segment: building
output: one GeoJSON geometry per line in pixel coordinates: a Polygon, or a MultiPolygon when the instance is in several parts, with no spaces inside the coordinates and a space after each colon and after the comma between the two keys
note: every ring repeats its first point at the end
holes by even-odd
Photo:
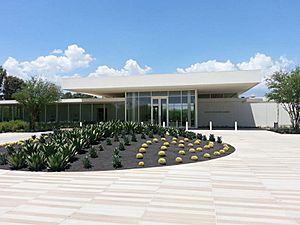
{"type": "MultiPolygon", "coordinates": [[[[236,120],[240,127],[272,127],[276,121],[281,125],[290,125],[289,116],[278,103],[268,102],[262,98],[240,98],[241,94],[259,84],[262,79],[260,70],[249,71],[211,72],[202,73],[168,74],[147,75],[116,77],[86,77],[64,78],[62,85],[64,90],[88,94],[97,97],[88,99],[63,99],[55,104],[46,106],[40,116],[40,120],[45,122],[58,121],[103,121],[114,120],[146,122],[168,126],[185,127],[187,121],[190,128],[205,127],[212,121],[214,127],[233,127],[236,120]]],[[[0,101],[0,120],[21,119],[26,119],[26,113],[16,101],[0,101]]]]}

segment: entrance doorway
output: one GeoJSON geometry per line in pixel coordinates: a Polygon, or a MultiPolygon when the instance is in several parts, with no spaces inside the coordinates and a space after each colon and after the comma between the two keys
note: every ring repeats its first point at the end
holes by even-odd
{"type": "Polygon", "coordinates": [[[168,98],[165,96],[159,96],[161,97],[156,96],[151,98],[151,123],[159,125],[163,125],[163,122],[165,122],[165,125],[168,126],[169,119],[168,118],[168,98]]]}

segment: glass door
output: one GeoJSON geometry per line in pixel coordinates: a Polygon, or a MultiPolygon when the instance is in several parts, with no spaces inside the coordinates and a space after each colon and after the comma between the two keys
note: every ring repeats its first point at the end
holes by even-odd
{"type": "Polygon", "coordinates": [[[152,97],[151,106],[151,122],[154,124],[163,125],[163,122],[165,122],[165,125],[168,126],[168,98],[166,97],[158,97],[154,96],[156,97],[152,97]]]}

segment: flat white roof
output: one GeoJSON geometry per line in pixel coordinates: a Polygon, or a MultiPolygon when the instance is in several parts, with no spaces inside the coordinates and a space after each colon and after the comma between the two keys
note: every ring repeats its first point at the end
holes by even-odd
{"type": "Polygon", "coordinates": [[[96,95],[109,95],[126,92],[161,91],[188,90],[197,89],[199,93],[242,93],[255,86],[261,82],[262,79],[261,70],[252,70],[250,71],[237,71],[215,72],[204,72],[175,74],[162,74],[122,76],[108,77],[109,76],[97,77],[87,77],[63,78],[62,83],[62,88],[71,91],[96,95]]]}

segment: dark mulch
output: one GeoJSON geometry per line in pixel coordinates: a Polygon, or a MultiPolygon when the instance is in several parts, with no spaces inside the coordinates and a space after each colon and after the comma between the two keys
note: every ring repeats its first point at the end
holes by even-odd
{"type": "MultiPolygon", "coordinates": [[[[184,149],[187,155],[179,155],[178,151],[182,149],[178,147],[178,143],[175,145],[171,143],[172,139],[170,136],[166,137],[167,140],[170,144],[166,152],[166,156],[165,158],[167,162],[166,165],[161,165],[157,163],[159,158],[158,153],[160,150],[160,146],[162,146],[165,141],[161,141],[159,136],[155,136],[159,141],[158,143],[154,143],[148,147],[143,159],[136,159],[136,155],[138,151],[142,144],[146,142],[146,140],[151,140],[153,138],[141,139],[140,135],[136,135],[137,137],[137,142],[129,142],[132,144],[129,146],[125,146],[126,150],[120,152],[121,159],[123,167],[117,170],[123,169],[142,168],[175,165],[179,165],[175,160],[176,157],[181,157],[183,160],[182,164],[189,163],[195,163],[210,160],[226,156],[234,152],[235,148],[228,144],[230,148],[226,153],[219,156],[214,156],[213,152],[218,150],[223,149],[223,145],[215,142],[214,147],[210,149],[204,149],[203,146],[209,142],[207,141],[202,141],[200,145],[194,145],[194,147],[192,148],[203,147],[203,151],[194,153],[190,153],[188,150],[187,141],[184,149]],[[193,155],[197,155],[199,159],[197,162],[191,160],[190,157],[193,155]],[[201,156],[205,153],[210,153],[211,157],[210,159],[204,158],[201,156]],[[143,161],[146,165],[143,167],[138,166],[138,161],[143,161]]],[[[89,155],[89,149],[84,149],[81,154],[77,154],[74,160],[70,165],[65,171],[95,171],[114,170],[112,163],[112,155],[114,148],[119,146],[119,142],[114,142],[112,137],[112,145],[106,145],[106,140],[101,141],[102,146],[104,147],[104,151],[99,151],[99,144],[92,146],[96,148],[98,154],[98,158],[93,158],[89,157],[92,167],[86,170],[83,166],[82,159],[89,155]]],[[[8,165],[0,165],[0,169],[10,169],[8,165]]],[[[3,147],[0,152],[4,152],[6,151],[3,147]]],[[[184,137],[179,137],[178,140],[183,138],[184,137]]],[[[189,143],[193,143],[193,141],[189,141],[189,143]]],[[[21,170],[29,170],[25,168],[21,170]]],[[[119,140],[123,142],[122,138],[119,140]]],[[[128,137],[131,139],[131,136],[128,137]]],[[[47,171],[46,169],[43,171],[47,171]]]]}

